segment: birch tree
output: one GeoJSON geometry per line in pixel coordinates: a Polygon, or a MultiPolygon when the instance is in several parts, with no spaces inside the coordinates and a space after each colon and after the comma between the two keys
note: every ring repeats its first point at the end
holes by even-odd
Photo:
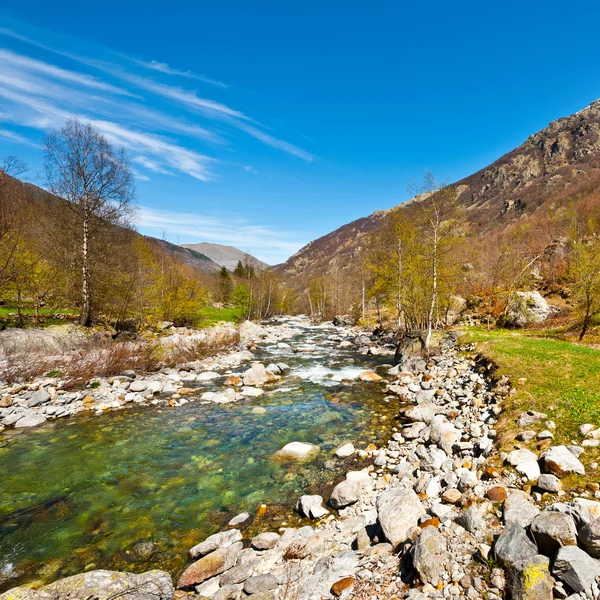
{"type": "Polygon", "coordinates": [[[51,192],[64,200],[74,216],[78,229],[81,282],[81,302],[80,325],[89,326],[92,320],[93,269],[91,247],[98,235],[117,225],[123,225],[130,214],[134,197],[133,177],[124,149],[114,149],[101,133],[91,125],[73,118],[68,120],[62,129],[51,131],[46,140],[45,151],[47,183],[51,192]]]}

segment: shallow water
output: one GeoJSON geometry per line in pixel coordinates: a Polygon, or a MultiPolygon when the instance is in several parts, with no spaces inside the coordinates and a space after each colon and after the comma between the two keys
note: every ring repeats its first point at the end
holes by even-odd
{"type": "MultiPolygon", "coordinates": [[[[349,350],[339,350],[330,343],[336,331],[304,327],[301,334],[288,343],[302,352],[274,347],[261,348],[256,354],[258,361],[288,363],[293,370],[259,399],[223,405],[192,403],[175,409],[146,407],[50,423],[36,429],[0,436],[0,591],[22,582],[53,580],[92,568],[116,568],[137,571],[161,567],[175,574],[185,565],[187,550],[241,511],[255,512],[262,502],[269,507],[265,515],[253,522],[256,529],[279,525],[302,493],[319,491],[357,462],[335,460],[331,466],[332,451],[349,440],[359,446],[384,441],[397,406],[383,402],[382,386],[375,384],[342,385],[341,379],[354,378],[365,369],[386,362],[381,358],[360,356],[349,350]],[[308,463],[282,463],[273,459],[273,453],[290,441],[304,441],[319,445],[322,451],[308,463]],[[152,546],[136,544],[140,541],[152,541],[152,546]]],[[[221,381],[199,385],[199,391],[218,389],[221,381]]]]}

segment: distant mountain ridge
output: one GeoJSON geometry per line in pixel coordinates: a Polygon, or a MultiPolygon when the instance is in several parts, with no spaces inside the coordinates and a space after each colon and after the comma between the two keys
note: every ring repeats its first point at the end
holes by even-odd
{"type": "Polygon", "coordinates": [[[244,264],[248,263],[258,270],[264,270],[270,266],[255,257],[232,246],[218,244],[206,242],[193,244],[184,244],[182,247],[192,252],[201,254],[221,267],[225,266],[228,270],[233,271],[240,260],[244,264]]]}
{"type": "MultiPolygon", "coordinates": [[[[547,127],[532,135],[522,144],[487,167],[451,185],[464,209],[473,231],[483,236],[500,232],[516,221],[527,219],[534,225],[543,208],[559,206],[580,195],[600,197],[600,99],[574,114],[551,122],[547,127]]],[[[352,268],[364,248],[368,235],[380,229],[387,214],[399,210],[413,211],[422,202],[427,202],[427,195],[418,197],[385,211],[379,211],[342,226],[336,230],[311,242],[283,263],[274,267],[274,271],[285,280],[297,286],[304,285],[313,277],[352,268]]]]}

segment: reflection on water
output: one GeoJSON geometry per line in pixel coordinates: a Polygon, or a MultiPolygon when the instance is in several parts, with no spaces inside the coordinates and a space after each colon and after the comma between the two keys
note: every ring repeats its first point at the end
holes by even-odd
{"type": "MultiPolygon", "coordinates": [[[[175,572],[184,566],[187,549],[222,526],[233,515],[243,511],[254,512],[262,502],[272,507],[266,515],[276,513],[276,507],[291,508],[300,494],[320,489],[341,473],[344,467],[339,460],[323,469],[335,448],[349,441],[364,445],[385,438],[386,430],[378,425],[382,416],[390,417],[397,407],[383,402],[380,386],[371,384],[341,385],[340,380],[355,377],[366,367],[384,360],[357,356],[350,350],[332,349],[330,341],[335,333],[307,327],[289,345],[312,349],[295,355],[293,349],[265,348],[256,355],[262,362],[288,362],[293,371],[259,400],[223,405],[192,403],[176,409],[143,407],[91,417],[79,417],[19,433],[5,432],[0,453],[0,591],[31,580],[48,581],[92,568],[115,568],[141,571],[155,567],[175,572]],[[285,444],[297,440],[318,444],[322,450],[309,464],[285,464],[272,459],[272,454],[285,444]]],[[[202,384],[201,391],[218,388],[218,383],[202,384]]]]}

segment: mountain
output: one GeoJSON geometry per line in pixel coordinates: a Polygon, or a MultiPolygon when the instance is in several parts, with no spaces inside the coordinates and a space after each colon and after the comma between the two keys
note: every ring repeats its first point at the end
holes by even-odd
{"type": "MultiPolygon", "coordinates": [[[[546,208],[557,207],[577,197],[589,197],[600,192],[600,99],[571,116],[558,119],[542,130],[532,135],[520,146],[483,169],[451,185],[454,189],[460,203],[465,210],[472,229],[481,235],[488,235],[501,231],[518,220],[529,219],[533,226],[546,208]]],[[[418,196],[410,201],[386,211],[379,211],[348,224],[310,243],[282,264],[275,267],[275,272],[292,283],[305,282],[314,276],[348,268],[360,253],[367,235],[379,229],[386,214],[398,210],[414,210],[422,202],[427,202],[427,196],[418,196]]]]}
{"type": "Polygon", "coordinates": [[[228,270],[233,271],[240,260],[243,264],[247,263],[260,270],[268,268],[267,264],[252,256],[234,247],[205,242],[194,244],[186,244],[181,247],[191,251],[202,254],[221,267],[225,266],[228,270]]]}

